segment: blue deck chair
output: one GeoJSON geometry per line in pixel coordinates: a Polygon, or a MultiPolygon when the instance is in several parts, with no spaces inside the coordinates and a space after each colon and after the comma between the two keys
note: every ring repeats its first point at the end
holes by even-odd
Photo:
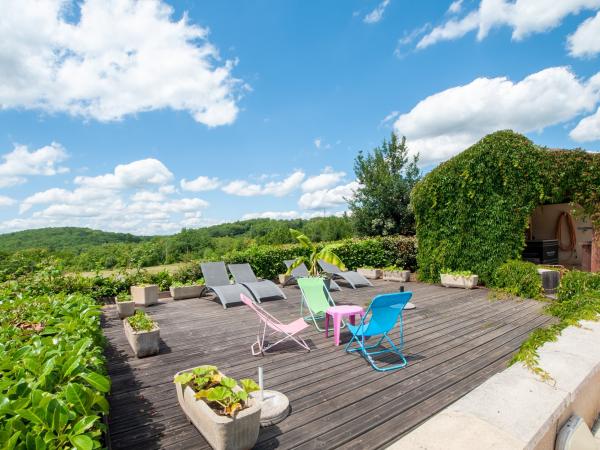
{"type": "Polygon", "coordinates": [[[345,351],[350,352],[359,351],[369,362],[375,370],[384,371],[398,369],[406,366],[407,362],[401,351],[404,343],[403,338],[403,322],[402,313],[404,308],[412,296],[412,292],[395,293],[378,295],[373,299],[361,321],[358,325],[347,324],[348,328],[352,332],[352,337],[346,346],[345,351]],[[401,358],[402,363],[385,367],[378,367],[371,355],[381,354],[383,353],[393,353],[401,358]],[[396,346],[388,334],[394,327],[400,316],[400,345],[396,346]],[[374,336],[381,336],[377,343],[369,346],[365,346],[365,340],[374,336]],[[381,345],[385,339],[390,344],[391,348],[386,348],[381,345]],[[353,342],[357,341],[358,347],[352,347],[353,342]],[[381,350],[371,351],[370,350],[381,347],[381,350]],[[365,320],[371,312],[368,322],[365,320]]]}

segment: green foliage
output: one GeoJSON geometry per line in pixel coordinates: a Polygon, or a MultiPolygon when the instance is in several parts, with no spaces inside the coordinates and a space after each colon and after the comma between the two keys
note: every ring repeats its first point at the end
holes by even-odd
{"type": "Polygon", "coordinates": [[[406,270],[401,266],[394,265],[390,265],[383,268],[384,271],[393,272],[401,271],[406,270]]]}
{"type": "Polygon", "coordinates": [[[400,141],[397,135],[392,133],[390,140],[384,140],[381,147],[376,147],[372,153],[365,155],[361,151],[355,159],[354,170],[358,181],[360,185],[353,199],[348,202],[356,228],[360,234],[370,236],[400,234],[414,234],[414,216],[409,207],[411,190],[420,177],[420,173],[417,165],[418,155],[409,160],[405,136],[400,141]]]}
{"type": "Polygon", "coordinates": [[[414,188],[411,198],[415,215],[419,247],[418,262],[420,279],[437,283],[441,267],[468,269],[478,274],[483,284],[492,282],[496,267],[512,259],[520,259],[525,242],[525,233],[530,215],[535,207],[543,203],[575,202],[582,206],[584,213],[600,225],[600,154],[577,151],[550,151],[536,146],[527,138],[511,131],[499,131],[485,137],[474,145],[430,172],[414,188]]]}
{"type": "Polygon", "coordinates": [[[174,383],[190,387],[194,390],[196,398],[205,400],[209,406],[222,415],[235,416],[236,412],[246,407],[249,393],[260,389],[257,383],[250,379],[240,379],[241,388],[235,379],[225,376],[219,372],[216,366],[201,366],[190,371],[180,374],[174,377],[174,383]]]}
{"type": "Polygon", "coordinates": [[[101,434],[104,429],[101,419],[102,415],[107,414],[109,406],[105,396],[110,388],[110,381],[104,374],[104,362],[102,352],[103,338],[99,322],[100,308],[89,296],[73,295],[32,296],[14,291],[5,285],[0,297],[0,442],[9,448],[61,449],[66,448],[90,449],[101,447],[101,434]]]}
{"type": "Polygon", "coordinates": [[[512,260],[503,264],[496,270],[492,284],[494,288],[508,295],[526,298],[539,299],[543,298],[543,289],[541,279],[537,271],[537,266],[530,262],[516,260],[512,260]]]}
{"type": "MultiPolygon", "coordinates": [[[[397,236],[387,236],[374,238],[358,239],[349,239],[333,244],[333,249],[349,270],[369,265],[376,267],[382,267],[390,265],[397,265],[408,269],[415,270],[416,266],[417,240],[413,237],[397,236]]],[[[243,251],[230,252],[223,258],[226,263],[249,263],[257,276],[266,279],[276,279],[278,275],[287,272],[283,260],[295,259],[300,256],[309,257],[309,248],[299,245],[267,246],[251,247],[243,251]]],[[[317,244],[318,249],[322,248],[323,244],[317,244]]]]}
{"type": "Polygon", "coordinates": [[[572,271],[563,276],[558,293],[558,299],[549,304],[545,309],[548,314],[556,318],[557,322],[546,328],[535,330],[522,345],[519,351],[514,357],[512,363],[520,361],[543,378],[550,378],[549,374],[539,367],[537,350],[546,342],[555,341],[563,330],[569,326],[577,326],[581,320],[598,320],[600,313],[600,274],[596,274],[577,271],[572,271]]]}
{"type": "Polygon", "coordinates": [[[119,302],[127,302],[132,301],[132,298],[130,293],[126,291],[124,292],[119,292],[116,296],[116,301],[119,302]]]}
{"type": "Polygon", "coordinates": [[[459,277],[468,277],[473,275],[472,271],[466,270],[454,270],[446,268],[442,268],[440,271],[441,274],[449,275],[459,277]]]}
{"type": "Polygon", "coordinates": [[[131,316],[126,319],[131,326],[134,331],[141,332],[153,331],[156,327],[156,323],[143,311],[138,309],[133,316],[131,316]]]}
{"type": "Polygon", "coordinates": [[[287,270],[286,274],[290,275],[292,270],[304,263],[306,263],[308,268],[309,274],[314,277],[319,276],[320,272],[319,261],[322,260],[327,263],[335,265],[342,270],[347,269],[341,259],[337,256],[333,250],[333,244],[327,245],[319,249],[308,237],[296,230],[290,229],[289,231],[294,238],[299,242],[301,246],[305,247],[310,253],[308,257],[304,256],[297,257],[287,270]]]}

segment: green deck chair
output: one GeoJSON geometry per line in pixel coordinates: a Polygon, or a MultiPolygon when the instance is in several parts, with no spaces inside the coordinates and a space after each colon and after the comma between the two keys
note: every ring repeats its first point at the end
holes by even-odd
{"type": "MultiPolygon", "coordinates": [[[[326,331],[317,324],[317,319],[321,320],[325,318],[325,315],[328,308],[336,305],[326,288],[322,278],[314,277],[309,278],[298,278],[297,281],[302,294],[302,300],[300,306],[300,313],[306,322],[312,320],[316,327],[320,331],[326,331]],[[303,316],[303,307],[304,303],[311,315],[303,316]]],[[[346,324],[342,323],[342,327],[346,324]]]]}

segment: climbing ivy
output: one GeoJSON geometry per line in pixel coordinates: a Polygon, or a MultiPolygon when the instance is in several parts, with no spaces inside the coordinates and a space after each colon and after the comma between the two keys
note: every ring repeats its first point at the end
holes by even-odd
{"type": "Polygon", "coordinates": [[[565,151],[550,150],[537,146],[524,136],[509,130],[492,133],[458,155],[434,169],[415,186],[411,196],[419,245],[417,258],[420,278],[425,281],[438,282],[441,268],[471,271],[478,274],[484,283],[490,283],[493,279],[496,268],[511,259],[519,259],[525,244],[525,233],[532,210],[540,204],[572,201],[581,205],[584,213],[600,226],[600,154],[588,153],[581,150],[565,151]]]}

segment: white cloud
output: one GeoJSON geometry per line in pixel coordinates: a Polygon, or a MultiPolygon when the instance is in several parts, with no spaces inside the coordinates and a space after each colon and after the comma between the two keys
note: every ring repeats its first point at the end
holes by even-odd
{"type": "Polygon", "coordinates": [[[470,12],[461,19],[450,19],[440,26],[436,27],[419,41],[416,48],[423,49],[440,41],[457,39],[471,31],[478,30],[477,39],[482,40],[487,36],[491,29],[503,26],[512,28],[512,38],[519,41],[531,34],[545,32],[559,26],[565,17],[586,10],[594,10],[600,7],[600,0],[565,0],[550,2],[546,0],[518,0],[514,1],[502,0],[481,0],[478,9],[470,12]]]}
{"type": "Polygon", "coordinates": [[[250,213],[242,215],[242,220],[246,220],[262,218],[275,219],[282,219],[286,220],[300,218],[302,214],[297,211],[291,210],[293,211],[268,211],[257,213],[250,213]]]}
{"type": "Polygon", "coordinates": [[[306,175],[301,171],[296,171],[282,181],[275,181],[269,182],[263,185],[251,183],[243,180],[235,180],[229,183],[222,188],[223,191],[229,194],[240,196],[245,196],[272,195],[277,197],[281,197],[287,195],[299,187],[306,175]]]}
{"type": "Polygon", "coordinates": [[[321,147],[322,142],[321,138],[318,138],[314,139],[314,144],[317,149],[320,149],[321,147]]]}
{"type": "Polygon", "coordinates": [[[152,158],[148,158],[127,164],[117,165],[113,173],[93,177],[85,176],[79,176],[75,178],[74,183],[83,187],[119,190],[150,185],[162,185],[167,183],[173,178],[173,174],[158,160],[152,158]]]}
{"type": "Polygon", "coordinates": [[[353,181],[345,185],[340,185],[330,189],[324,189],[312,192],[304,193],[300,198],[298,203],[300,208],[313,210],[320,209],[334,208],[346,204],[348,200],[352,198],[357,188],[360,186],[358,182],[353,181]]]}
{"type": "Polygon", "coordinates": [[[600,106],[594,114],[589,116],[582,119],[573,130],[569,133],[570,137],[576,141],[581,142],[600,140],[600,106]]]}
{"type": "Polygon", "coordinates": [[[346,174],[343,172],[336,172],[330,167],[326,167],[323,172],[319,175],[314,176],[310,177],[302,183],[302,188],[303,192],[313,192],[319,190],[325,189],[339,182],[346,174]]]}
{"type": "Polygon", "coordinates": [[[38,109],[49,112],[62,112],[103,121],[119,120],[127,115],[166,108],[188,111],[196,121],[212,127],[232,123],[238,114],[237,98],[242,83],[231,76],[234,61],[219,62],[218,50],[207,41],[208,29],[189,23],[187,15],[178,20],[173,17],[173,8],[161,0],[89,0],[11,1],[2,1],[2,14],[7,20],[0,21],[0,109],[15,108],[38,109]],[[66,15],[78,10],[81,14],[77,23],[67,20],[66,15]]]}
{"type": "Polygon", "coordinates": [[[10,206],[16,203],[16,200],[7,196],[1,195],[0,196],[0,207],[3,207],[10,206]]]}
{"type": "Polygon", "coordinates": [[[497,130],[510,128],[520,132],[541,131],[546,127],[570,120],[582,113],[593,109],[600,96],[600,75],[593,77],[586,82],[577,78],[567,67],[553,67],[530,75],[516,83],[504,77],[492,78],[478,78],[463,86],[454,87],[430,96],[421,101],[409,112],[401,115],[393,126],[398,134],[407,136],[410,153],[420,153],[420,161],[424,164],[434,163],[448,158],[468,147],[486,134],[497,130]]]}
{"type": "Polygon", "coordinates": [[[217,177],[210,178],[205,176],[200,176],[195,179],[188,181],[186,179],[182,179],[180,183],[182,190],[187,191],[196,192],[213,190],[219,187],[221,183],[217,177]]]}
{"type": "Polygon", "coordinates": [[[449,7],[447,12],[451,14],[456,14],[460,12],[462,8],[462,6],[463,0],[454,0],[449,7]]]}
{"type": "Polygon", "coordinates": [[[384,0],[378,4],[376,8],[366,15],[363,20],[365,23],[372,24],[379,22],[383,17],[384,12],[391,0],[384,0]]]}
{"type": "Polygon", "coordinates": [[[68,172],[69,169],[60,165],[60,163],[67,159],[68,155],[61,145],[53,142],[49,145],[30,151],[27,146],[21,145],[15,145],[14,150],[1,156],[3,161],[0,165],[0,187],[6,187],[24,183],[27,179],[24,177],[34,175],[51,176],[68,172]]]}
{"type": "Polygon", "coordinates": [[[599,53],[600,53],[600,11],[594,16],[584,21],[573,34],[568,37],[567,45],[570,55],[576,57],[592,57],[599,53]]]}

